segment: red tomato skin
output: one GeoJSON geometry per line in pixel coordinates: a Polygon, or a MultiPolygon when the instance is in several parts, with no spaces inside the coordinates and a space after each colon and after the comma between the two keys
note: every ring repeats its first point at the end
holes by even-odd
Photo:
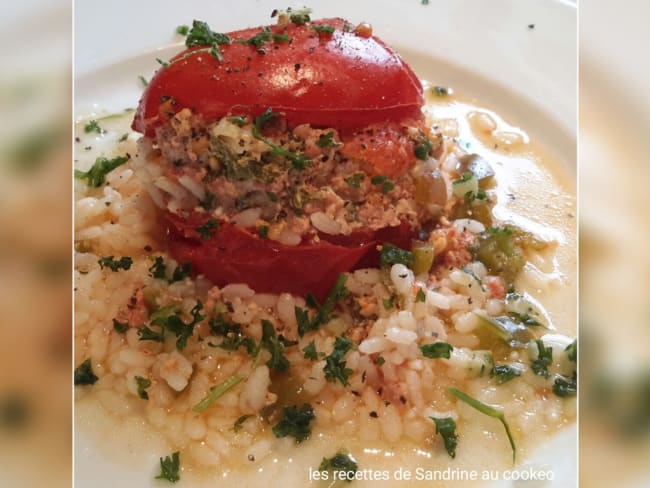
{"type": "Polygon", "coordinates": [[[405,223],[397,227],[383,228],[376,232],[361,232],[346,236],[320,236],[320,241],[305,241],[295,246],[284,245],[275,241],[260,238],[249,230],[226,223],[213,230],[211,237],[201,240],[196,228],[208,220],[206,216],[194,214],[186,218],[167,212],[162,217],[167,221],[168,247],[170,254],[180,263],[191,262],[193,274],[202,274],[217,286],[224,286],[230,283],[246,283],[257,292],[268,293],[280,293],[287,292],[303,296],[310,292],[320,300],[324,299],[340,274],[357,269],[379,265],[378,243],[390,242],[401,247],[409,247],[412,235],[410,226],[405,223]]]}
{"type": "Polygon", "coordinates": [[[271,31],[286,33],[292,42],[267,42],[260,48],[238,42],[250,38],[262,30],[258,27],[229,33],[233,43],[220,46],[222,61],[205,52],[192,55],[187,54],[202,47],[193,47],[176,56],[168,67],[161,67],[151,80],[141,99],[132,125],[133,129],[150,137],[155,136],[155,128],[162,124],[172,115],[187,107],[210,123],[228,114],[258,115],[268,108],[284,113],[290,128],[305,123],[318,127],[333,127],[344,133],[352,133],[374,123],[403,120],[407,118],[422,119],[422,85],[412,70],[395,52],[376,37],[364,38],[352,32],[342,31],[346,21],[336,17],[300,26],[290,24],[283,32],[276,26],[270,26],[271,31]],[[331,25],[337,29],[332,36],[320,36],[312,29],[311,25],[331,25]],[[164,100],[171,100],[163,112],[158,109],[164,100]]]}

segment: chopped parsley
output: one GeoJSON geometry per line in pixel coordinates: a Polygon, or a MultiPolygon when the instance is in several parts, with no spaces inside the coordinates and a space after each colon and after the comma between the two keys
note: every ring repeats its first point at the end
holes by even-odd
{"type": "Polygon", "coordinates": [[[167,330],[175,334],[177,338],[176,344],[177,350],[182,350],[187,346],[187,341],[193,334],[194,327],[206,317],[200,313],[203,308],[202,302],[198,300],[190,313],[192,317],[190,322],[186,323],[178,316],[176,308],[165,307],[152,315],[151,325],[160,327],[164,330],[167,330]]]}
{"type": "Polygon", "coordinates": [[[129,327],[129,326],[128,322],[119,322],[115,317],[112,321],[114,330],[118,333],[120,334],[124,334],[128,331],[129,327]]]}
{"type": "Polygon", "coordinates": [[[115,259],[114,256],[104,256],[99,259],[98,262],[101,268],[101,269],[108,268],[114,272],[116,272],[121,269],[125,270],[129,270],[133,262],[132,258],[127,256],[119,259],[115,259]]]}
{"type": "Polygon", "coordinates": [[[345,179],[345,181],[350,187],[355,188],[359,188],[360,186],[361,181],[365,179],[365,174],[361,173],[355,173],[350,177],[345,179]]]}
{"type": "Polygon", "coordinates": [[[215,335],[224,337],[224,340],[217,346],[225,350],[235,351],[244,346],[249,354],[253,354],[257,349],[255,342],[252,338],[244,336],[239,324],[232,322],[228,322],[224,316],[221,313],[209,320],[210,331],[215,335]]]}
{"type": "Polygon", "coordinates": [[[354,474],[358,471],[358,465],[355,459],[349,454],[343,451],[338,451],[332,458],[323,458],[319,466],[319,471],[326,471],[341,472],[341,475],[334,478],[345,479],[347,482],[351,482],[354,478],[354,474]]]}
{"type": "Polygon", "coordinates": [[[274,155],[283,157],[287,159],[292,163],[293,169],[297,170],[301,170],[311,165],[311,160],[305,156],[287,150],[277,145],[262,135],[262,127],[268,122],[280,116],[280,113],[274,112],[270,107],[262,114],[255,118],[252,131],[254,137],[268,145],[271,149],[271,154],[274,155]]]}
{"type": "Polygon", "coordinates": [[[316,361],[318,358],[318,354],[316,349],[314,340],[312,340],[306,347],[302,349],[302,350],[304,354],[304,358],[312,361],[316,361]]]}
{"type": "Polygon", "coordinates": [[[173,483],[174,483],[180,480],[180,454],[178,451],[169,456],[167,456],[163,459],[161,456],[160,463],[161,473],[155,479],[164,479],[173,483]]]}
{"type": "Polygon", "coordinates": [[[416,302],[425,302],[426,300],[426,295],[423,289],[424,288],[419,287],[416,296],[416,302]]]}
{"type": "Polygon", "coordinates": [[[234,374],[220,384],[210,388],[210,390],[206,396],[200,402],[193,406],[192,410],[195,412],[200,412],[206,409],[222,396],[235,386],[245,379],[245,377],[238,374],[234,374]]]}
{"type": "Polygon", "coordinates": [[[212,237],[213,233],[212,231],[218,229],[220,225],[218,221],[210,219],[203,224],[194,229],[200,234],[200,240],[204,240],[208,239],[212,237]]]}
{"type": "Polygon", "coordinates": [[[250,38],[248,39],[241,39],[236,42],[251,45],[260,49],[265,43],[273,41],[274,42],[287,42],[291,40],[287,34],[283,34],[272,32],[268,27],[264,27],[262,30],[250,38]]]}
{"type": "Polygon", "coordinates": [[[332,382],[340,381],[342,385],[349,386],[348,378],[352,374],[352,370],[346,367],[346,363],[343,359],[348,352],[354,347],[354,343],[350,340],[339,336],[335,340],[334,348],[331,354],[326,357],[326,364],[323,369],[327,381],[332,382]]]}
{"type": "Polygon", "coordinates": [[[156,58],[156,60],[160,65],[164,67],[168,67],[170,64],[170,63],[159,58],[156,58]]]}
{"type": "Polygon", "coordinates": [[[310,15],[313,11],[309,8],[305,8],[296,10],[295,11],[288,7],[287,12],[289,16],[291,22],[296,25],[303,25],[311,21],[310,15]]]}
{"type": "Polygon", "coordinates": [[[375,361],[377,365],[382,366],[387,361],[381,356],[379,356],[375,361]]]}
{"type": "Polygon", "coordinates": [[[139,74],[138,78],[144,87],[147,87],[149,83],[148,81],[144,76],[140,75],[139,74]]]}
{"type": "Polygon", "coordinates": [[[529,314],[527,313],[509,312],[508,314],[515,319],[524,325],[537,327],[538,326],[542,326],[542,323],[529,314]]]}
{"type": "Polygon", "coordinates": [[[260,239],[268,239],[268,237],[269,227],[266,225],[262,225],[258,227],[259,235],[260,239]]]}
{"type": "Polygon", "coordinates": [[[244,425],[245,421],[254,416],[250,414],[245,414],[238,418],[235,422],[233,426],[233,428],[235,432],[239,432],[243,426],[244,425]]]}
{"type": "Polygon", "coordinates": [[[402,249],[390,243],[384,243],[382,246],[382,250],[380,256],[380,263],[382,267],[390,267],[395,264],[402,264],[408,267],[412,267],[414,263],[414,256],[412,252],[407,250],[402,249]]]}
{"type": "Polygon", "coordinates": [[[421,160],[427,160],[430,152],[432,150],[433,146],[432,142],[428,139],[424,139],[420,142],[414,147],[414,152],[416,157],[421,160]]]}
{"type": "Polygon", "coordinates": [[[104,157],[97,157],[92,167],[87,171],[74,170],[74,174],[75,178],[88,180],[87,181],[88,186],[97,188],[105,182],[106,175],[129,160],[129,155],[121,157],[117,157],[110,160],[104,157]]]}
{"type": "Polygon", "coordinates": [[[74,385],[92,385],[99,379],[93,372],[91,363],[90,359],[85,359],[74,371],[74,385]]]}
{"type": "Polygon", "coordinates": [[[279,372],[285,371],[290,368],[290,363],[284,355],[285,346],[276,336],[276,332],[273,324],[267,320],[262,320],[262,336],[261,347],[265,348],[271,355],[271,358],[266,363],[269,368],[279,372]]]}
{"type": "Polygon", "coordinates": [[[232,116],[228,117],[228,120],[232,123],[240,127],[244,126],[247,122],[247,117],[242,115],[238,116],[232,116]]]}
{"type": "Polygon", "coordinates": [[[511,447],[513,456],[513,463],[516,458],[516,446],[504,414],[502,410],[486,404],[475,399],[454,387],[448,389],[449,393],[456,397],[473,408],[484,414],[499,420],[503,425],[511,447]]]}
{"type": "Polygon", "coordinates": [[[379,175],[371,177],[371,183],[374,185],[381,185],[381,190],[383,194],[387,194],[394,189],[394,184],[389,180],[387,176],[379,175]]]}
{"type": "Polygon", "coordinates": [[[137,386],[137,390],[138,396],[142,399],[148,400],[149,398],[148,392],[145,390],[151,386],[151,380],[140,376],[135,376],[134,378],[136,382],[137,386]]]}
{"type": "Polygon", "coordinates": [[[124,133],[120,138],[118,141],[118,142],[122,142],[126,141],[128,137],[128,133],[124,133]]]}
{"type": "Polygon", "coordinates": [[[140,341],[149,340],[156,342],[164,342],[164,331],[161,327],[160,331],[156,331],[147,326],[138,329],[138,335],[140,341]]]}
{"type": "Polygon", "coordinates": [[[161,255],[154,258],[154,262],[148,270],[151,277],[158,279],[166,280],[170,283],[181,281],[190,275],[191,271],[191,262],[179,265],[173,271],[171,278],[167,279],[167,267],[161,255]]]}
{"type": "Polygon", "coordinates": [[[187,36],[190,29],[190,27],[186,25],[179,25],[178,27],[177,25],[175,32],[180,35],[183,36],[187,36]]]}
{"type": "Polygon", "coordinates": [[[207,23],[202,21],[194,20],[190,29],[189,29],[185,43],[187,47],[200,46],[216,46],[225,44],[229,44],[231,40],[229,36],[225,34],[212,31],[207,23]]]}
{"type": "Polygon", "coordinates": [[[505,225],[501,227],[489,227],[486,229],[489,234],[496,237],[508,237],[514,234],[515,230],[505,225]]]}
{"type": "Polygon", "coordinates": [[[313,296],[310,299],[311,304],[316,306],[317,310],[311,321],[306,310],[296,306],[294,310],[298,325],[298,331],[300,336],[304,335],[307,331],[316,330],[321,326],[329,322],[332,318],[331,314],[339,300],[347,296],[349,292],[345,285],[348,277],[344,274],[340,274],[322,306],[318,307],[318,304],[313,296]]]}
{"type": "Polygon", "coordinates": [[[575,370],[571,378],[567,378],[560,376],[556,378],[553,385],[552,390],[554,394],[560,397],[564,397],[575,396],[577,393],[577,376],[575,370]]]}
{"type": "Polygon", "coordinates": [[[172,283],[183,280],[187,277],[190,276],[192,264],[191,262],[187,262],[187,263],[179,265],[175,268],[169,281],[172,283]]]}
{"type": "Polygon", "coordinates": [[[87,123],[86,123],[84,127],[84,131],[85,133],[89,133],[94,132],[100,134],[104,134],[106,131],[102,128],[99,125],[98,121],[96,120],[92,120],[87,123]]]}
{"type": "Polygon", "coordinates": [[[316,146],[323,148],[331,148],[339,146],[341,144],[334,140],[334,132],[330,130],[330,132],[320,135],[318,140],[316,142],[316,146]]]}
{"type": "Polygon", "coordinates": [[[568,359],[573,362],[577,362],[577,339],[570,344],[565,348],[565,352],[567,352],[568,359]]]}
{"type": "Polygon", "coordinates": [[[451,88],[440,86],[436,86],[432,88],[432,92],[438,96],[440,97],[444,97],[449,96],[452,92],[451,88]]]}
{"type": "Polygon", "coordinates": [[[521,375],[521,369],[518,368],[511,365],[503,364],[505,365],[494,365],[490,373],[490,377],[495,377],[498,385],[503,384],[521,375]]]}
{"type": "Polygon", "coordinates": [[[551,373],[547,370],[552,363],[553,350],[552,347],[547,347],[541,339],[537,339],[535,342],[537,346],[538,352],[538,358],[531,362],[531,367],[534,373],[545,378],[549,378],[551,373]]]}
{"type": "Polygon", "coordinates": [[[437,342],[433,343],[419,346],[422,353],[425,357],[434,359],[437,358],[443,358],[448,359],[450,358],[450,354],[453,350],[453,346],[451,344],[444,342],[437,342]]]}
{"type": "Polygon", "coordinates": [[[312,29],[320,35],[331,35],[335,32],[335,28],[333,26],[329,25],[311,25],[312,29]]]}
{"type": "Polygon", "coordinates": [[[310,423],[315,417],[313,410],[310,404],[304,404],[299,410],[296,406],[286,407],[283,410],[281,419],[272,429],[274,435],[279,438],[290,436],[294,438],[296,443],[300,443],[309,438],[311,434],[310,423]]]}
{"type": "Polygon", "coordinates": [[[436,429],[436,434],[440,434],[443,440],[445,448],[451,458],[455,458],[458,437],[456,433],[456,424],[452,417],[442,418],[428,417],[435,423],[436,429]]]}
{"type": "Polygon", "coordinates": [[[393,296],[388,297],[390,298],[383,299],[382,303],[385,310],[391,310],[394,306],[395,297],[393,296]]]}

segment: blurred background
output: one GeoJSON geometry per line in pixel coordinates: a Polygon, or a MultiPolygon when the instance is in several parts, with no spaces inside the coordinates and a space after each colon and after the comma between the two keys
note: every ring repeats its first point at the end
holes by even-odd
{"type": "MultiPolygon", "coordinates": [[[[64,0],[26,0],[0,5],[0,37],[3,47],[0,55],[0,280],[0,486],[31,487],[71,486],[71,192],[71,96],[72,4],[64,0]]],[[[579,148],[581,320],[580,345],[580,486],[650,486],[650,318],[650,92],[650,59],[646,50],[650,37],[646,23],[650,16],[650,3],[643,0],[581,0],[579,5],[580,33],[580,135],[579,148]]]]}
{"type": "Polygon", "coordinates": [[[68,1],[27,0],[19,2],[2,2],[0,6],[0,188],[0,460],[0,487],[62,487],[71,485],[71,180],[71,5],[68,1]]]}

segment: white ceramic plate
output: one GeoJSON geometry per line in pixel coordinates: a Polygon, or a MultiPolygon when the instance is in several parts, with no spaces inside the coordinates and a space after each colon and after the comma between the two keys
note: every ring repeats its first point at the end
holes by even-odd
{"type": "MultiPolygon", "coordinates": [[[[450,1],[430,0],[426,6],[419,0],[313,0],[307,3],[314,9],[314,17],[342,16],[353,22],[369,21],[385,41],[396,48],[409,62],[420,77],[436,84],[449,86],[476,99],[479,104],[495,110],[512,124],[523,127],[531,137],[546,147],[575,175],[577,81],[576,44],[576,10],[572,3],[553,0],[458,0],[450,1]]],[[[182,39],[174,33],[176,25],[191,23],[194,18],[208,21],[213,30],[226,31],[270,23],[270,12],[281,5],[269,0],[241,0],[237,2],[190,0],[172,3],[155,0],[84,0],[75,3],[75,116],[79,119],[135,107],[142,90],[139,74],[149,78],[157,67],[156,57],[167,58],[178,49],[182,39]]],[[[75,430],[75,478],[77,487],[154,486],[150,470],[124,466],[102,456],[81,427],[75,430]]],[[[569,487],[576,485],[576,428],[572,427],[562,432],[541,449],[527,464],[552,468],[556,481],[543,486],[569,487]]],[[[291,2],[293,7],[303,7],[303,3],[291,2]]],[[[152,467],[158,458],[151,454],[152,467]]]]}

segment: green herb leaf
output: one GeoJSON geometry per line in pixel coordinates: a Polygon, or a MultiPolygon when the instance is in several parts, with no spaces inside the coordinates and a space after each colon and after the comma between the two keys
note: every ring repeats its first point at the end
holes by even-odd
{"type": "Polygon", "coordinates": [[[553,385],[552,390],[554,394],[560,397],[564,397],[575,396],[577,393],[577,376],[575,370],[571,378],[567,378],[560,376],[556,378],[553,385]]]}
{"type": "Polygon", "coordinates": [[[158,279],[166,279],[166,266],[162,257],[158,256],[154,258],[154,262],[148,270],[151,277],[158,279]]]}
{"type": "Polygon", "coordinates": [[[386,194],[390,192],[390,191],[394,189],[394,184],[385,176],[379,175],[381,176],[373,176],[371,179],[371,183],[374,185],[381,185],[381,189],[382,193],[386,194]]]}
{"type": "Polygon", "coordinates": [[[324,34],[329,35],[333,34],[335,32],[335,28],[333,26],[327,25],[312,25],[311,28],[315,31],[320,35],[324,34]]]}
{"type": "Polygon", "coordinates": [[[106,175],[129,160],[128,156],[123,157],[117,157],[110,160],[104,157],[97,157],[92,167],[87,171],[74,170],[74,174],[75,178],[88,180],[87,181],[88,186],[97,188],[105,182],[106,175]]]}
{"type": "Polygon", "coordinates": [[[440,434],[443,440],[445,448],[451,458],[455,458],[457,443],[456,424],[452,417],[442,418],[428,417],[435,423],[436,429],[436,434],[440,434]]]}
{"type": "Polygon", "coordinates": [[[161,473],[155,479],[163,479],[174,483],[180,480],[180,454],[178,451],[169,456],[167,456],[163,459],[161,456],[160,463],[161,473]]]}
{"type": "Polygon", "coordinates": [[[213,233],[212,231],[219,228],[220,226],[219,222],[212,219],[210,219],[203,224],[194,229],[200,234],[200,240],[205,240],[211,238],[213,233]]]}
{"type": "Polygon", "coordinates": [[[210,46],[217,45],[228,44],[232,41],[227,34],[213,32],[207,23],[202,21],[194,20],[191,29],[189,29],[185,43],[187,47],[200,46],[210,46]]]}
{"type": "Polygon", "coordinates": [[[379,356],[375,361],[377,365],[382,366],[387,361],[381,356],[379,356]]]}
{"type": "Polygon", "coordinates": [[[127,140],[128,138],[128,133],[124,133],[120,138],[118,141],[119,142],[123,142],[127,140]]]}
{"type": "Polygon", "coordinates": [[[195,412],[200,412],[208,408],[213,403],[235,386],[244,380],[246,378],[238,374],[234,374],[226,380],[218,385],[212,387],[206,397],[196,404],[192,409],[195,412]]]}
{"type": "Polygon", "coordinates": [[[318,354],[315,346],[315,342],[313,339],[306,347],[302,349],[302,350],[304,354],[304,358],[312,361],[316,361],[318,358],[318,354]]]}
{"type": "Polygon", "coordinates": [[[187,36],[190,29],[190,27],[186,25],[180,25],[176,27],[176,33],[182,36],[187,36]]]}
{"type": "Polygon", "coordinates": [[[113,327],[116,332],[120,334],[124,334],[128,331],[129,327],[129,326],[128,322],[120,322],[114,318],[112,320],[113,323],[113,327]]]}
{"type": "Polygon", "coordinates": [[[239,432],[243,426],[246,420],[254,416],[250,414],[245,414],[247,415],[243,415],[236,420],[234,424],[233,428],[235,432],[239,432]]]}
{"type": "Polygon", "coordinates": [[[119,271],[121,269],[125,270],[129,270],[133,262],[132,257],[123,257],[119,259],[114,259],[114,256],[104,256],[99,259],[98,262],[101,268],[101,269],[108,268],[115,272],[119,271]]]}
{"type": "Polygon", "coordinates": [[[151,386],[151,380],[140,376],[134,376],[135,380],[137,384],[137,388],[138,396],[142,399],[148,400],[149,398],[148,391],[147,393],[146,389],[151,386]]]}
{"type": "Polygon", "coordinates": [[[183,280],[191,274],[192,262],[187,262],[176,267],[173,272],[171,278],[168,282],[172,283],[183,280]]]}
{"type": "Polygon", "coordinates": [[[432,141],[423,138],[422,142],[419,142],[414,148],[414,152],[416,157],[421,160],[428,160],[429,154],[433,147],[432,141]]]}
{"type": "Polygon", "coordinates": [[[268,237],[269,227],[266,225],[262,225],[258,228],[260,240],[261,239],[268,239],[268,237]]]}
{"type": "Polygon", "coordinates": [[[444,97],[449,96],[452,92],[451,88],[440,86],[436,86],[432,88],[433,93],[440,97],[444,97]]]}
{"type": "Polygon", "coordinates": [[[74,385],[92,385],[99,379],[93,372],[91,363],[90,359],[85,359],[74,371],[74,385]]]}
{"type": "Polygon", "coordinates": [[[531,362],[531,367],[534,373],[543,377],[546,378],[550,377],[550,373],[547,368],[552,364],[553,351],[552,347],[546,347],[544,343],[540,338],[534,341],[537,345],[538,351],[538,355],[537,359],[531,362]]]}
{"type": "Polygon", "coordinates": [[[157,332],[147,326],[138,329],[137,333],[140,341],[149,340],[157,342],[164,342],[164,329],[161,327],[159,332],[157,332]]]}
{"type": "Polygon", "coordinates": [[[312,330],[316,330],[322,325],[327,323],[332,319],[331,314],[339,300],[347,296],[349,292],[345,286],[347,278],[346,274],[341,274],[330,291],[326,299],[321,307],[317,311],[310,321],[306,310],[295,306],[295,313],[298,324],[299,335],[302,336],[306,332],[312,330]]]}
{"type": "Polygon", "coordinates": [[[384,243],[382,246],[382,250],[380,256],[380,263],[382,267],[390,267],[395,264],[402,264],[408,267],[412,267],[414,263],[414,257],[412,252],[400,248],[390,243],[384,243]]]}
{"type": "Polygon", "coordinates": [[[344,479],[348,482],[350,482],[354,479],[354,475],[358,470],[358,465],[355,459],[349,454],[341,450],[336,453],[332,458],[323,458],[319,466],[319,471],[325,471],[340,472],[343,474],[334,477],[340,479],[344,479]]]}
{"type": "Polygon", "coordinates": [[[139,74],[138,78],[144,87],[147,87],[149,83],[148,81],[144,76],[140,75],[139,74]]]}
{"type": "Polygon", "coordinates": [[[309,438],[311,434],[311,430],[309,425],[311,421],[315,419],[312,407],[308,404],[304,404],[299,410],[296,406],[286,407],[283,410],[281,419],[272,429],[274,435],[279,438],[290,436],[294,438],[296,443],[300,443],[309,438]]]}
{"type": "Polygon", "coordinates": [[[240,127],[244,126],[247,122],[247,117],[242,115],[243,116],[232,116],[228,117],[228,120],[232,123],[240,127]]]}
{"type": "Polygon", "coordinates": [[[178,350],[182,350],[186,347],[188,339],[193,335],[193,331],[195,326],[202,321],[205,317],[200,313],[203,308],[202,302],[198,300],[191,311],[192,319],[189,323],[185,323],[176,313],[176,311],[172,311],[167,315],[163,315],[159,313],[155,317],[152,314],[151,324],[160,327],[173,333],[177,336],[176,346],[178,350]]]}
{"type": "Polygon", "coordinates": [[[451,351],[453,351],[453,347],[451,344],[444,342],[437,342],[433,343],[419,346],[422,353],[425,357],[434,359],[437,358],[442,358],[449,359],[450,357],[451,351]]]}
{"type": "Polygon", "coordinates": [[[503,424],[512,450],[513,458],[513,462],[516,460],[516,446],[511,432],[503,411],[495,407],[486,404],[480,401],[453,387],[448,389],[449,393],[456,397],[478,411],[484,414],[497,419],[503,424]]]}
{"type": "Polygon", "coordinates": [[[573,362],[577,362],[577,353],[578,355],[577,346],[577,339],[570,344],[564,349],[567,353],[568,359],[573,362]]]}
{"type": "Polygon", "coordinates": [[[316,142],[316,146],[323,148],[333,148],[342,145],[334,140],[334,133],[335,132],[331,131],[324,134],[320,135],[318,140],[316,142]]]}
{"type": "Polygon", "coordinates": [[[327,381],[332,382],[340,381],[342,385],[349,386],[348,378],[352,374],[352,370],[346,367],[346,363],[343,359],[348,352],[354,347],[354,343],[350,340],[339,336],[340,337],[336,337],[333,351],[330,355],[326,357],[326,364],[323,369],[327,381]]]}
{"type": "Polygon", "coordinates": [[[505,364],[503,365],[494,365],[490,373],[490,377],[496,377],[497,384],[503,384],[521,375],[521,370],[520,368],[505,364]]]}
{"type": "Polygon", "coordinates": [[[346,182],[350,187],[355,188],[359,188],[360,186],[361,181],[365,178],[365,174],[361,173],[356,173],[350,177],[345,179],[346,182]]]}
{"type": "Polygon", "coordinates": [[[262,328],[263,332],[261,346],[271,353],[271,358],[266,363],[269,368],[279,372],[285,371],[290,368],[290,363],[284,355],[285,346],[276,336],[276,332],[272,323],[267,320],[262,320],[262,328]]]}
{"type": "Polygon", "coordinates": [[[273,41],[274,42],[287,42],[291,39],[289,37],[286,33],[285,34],[272,32],[268,27],[264,27],[261,31],[257,33],[249,39],[239,39],[237,42],[254,46],[254,47],[261,48],[265,43],[273,41]]]}
{"type": "Polygon", "coordinates": [[[395,297],[393,296],[388,297],[390,298],[383,299],[383,305],[385,310],[389,310],[393,308],[394,306],[395,297]]]}
{"type": "Polygon", "coordinates": [[[416,296],[416,302],[425,302],[426,300],[426,295],[423,289],[424,288],[419,287],[416,296]]]}
{"type": "Polygon", "coordinates": [[[295,11],[288,7],[287,12],[290,17],[290,21],[296,25],[303,25],[311,21],[310,16],[312,9],[308,8],[299,9],[295,11]]]}
{"type": "Polygon", "coordinates": [[[311,165],[311,160],[303,155],[286,150],[267,139],[262,134],[262,129],[264,124],[281,115],[273,111],[270,107],[262,114],[255,118],[252,131],[254,137],[268,145],[271,149],[271,154],[274,155],[283,157],[287,159],[292,163],[293,169],[297,170],[301,170],[311,165]]]}
{"type": "Polygon", "coordinates": [[[106,132],[105,130],[100,127],[97,120],[92,120],[85,124],[84,128],[84,132],[87,133],[96,132],[94,133],[102,134],[106,132]]]}
{"type": "Polygon", "coordinates": [[[160,65],[164,67],[168,67],[170,64],[170,63],[159,58],[156,58],[156,60],[160,65]]]}

